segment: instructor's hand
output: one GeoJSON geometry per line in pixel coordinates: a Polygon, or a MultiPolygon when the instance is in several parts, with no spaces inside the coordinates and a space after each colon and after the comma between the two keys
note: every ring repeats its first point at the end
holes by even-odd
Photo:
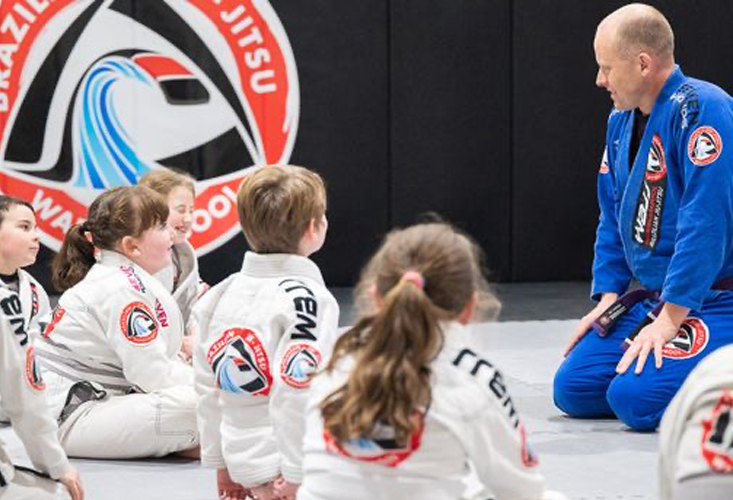
{"type": "Polygon", "coordinates": [[[605,293],[599,302],[589,313],[582,317],[575,329],[574,335],[564,354],[565,357],[567,357],[576,344],[584,337],[591,327],[594,321],[609,307],[618,299],[618,295],[615,293],[605,293]]]}
{"type": "Polygon", "coordinates": [[[642,371],[651,350],[654,354],[656,369],[662,368],[662,350],[665,344],[675,338],[682,323],[689,313],[690,309],[670,303],[666,303],[659,315],[654,321],[640,331],[618,364],[616,369],[617,373],[625,373],[633,361],[638,358],[634,373],[639,375],[642,371]]]}
{"type": "Polygon", "coordinates": [[[71,466],[70,468],[59,480],[67,489],[73,500],[83,500],[84,496],[84,493],[78,470],[71,466]]]}

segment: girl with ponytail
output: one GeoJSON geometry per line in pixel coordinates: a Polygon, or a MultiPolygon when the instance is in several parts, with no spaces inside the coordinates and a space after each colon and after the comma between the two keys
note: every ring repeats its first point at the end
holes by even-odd
{"type": "Polygon", "coordinates": [[[88,220],[71,228],[53,264],[53,282],[63,294],[36,347],[36,352],[46,378],[48,401],[58,421],[62,445],[70,456],[94,458],[137,458],[196,450],[197,439],[192,368],[178,357],[183,338],[184,324],[176,302],[167,289],[152,275],[171,265],[171,233],[166,225],[168,207],[165,199],[148,187],[114,187],[99,195],[90,206],[88,220]]]}
{"type": "Polygon", "coordinates": [[[564,497],[545,490],[543,477],[537,472],[536,459],[527,446],[526,434],[498,370],[471,347],[467,326],[473,319],[494,317],[499,307],[481,272],[480,251],[470,238],[444,223],[429,223],[391,232],[363,271],[356,295],[362,314],[356,325],[339,339],[325,372],[315,378],[306,412],[306,435],[304,441],[304,480],[296,498],[300,500],[332,500],[415,499],[456,500],[462,497],[469,462],[482,482],[497,499],[539,500],[564,497]]]}

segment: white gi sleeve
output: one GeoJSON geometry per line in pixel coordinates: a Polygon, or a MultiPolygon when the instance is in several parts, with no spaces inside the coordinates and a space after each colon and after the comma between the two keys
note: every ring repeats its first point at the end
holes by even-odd
{"type": "Polygon", "coordinates": [[[193,385],[193,369],[175,356],[168,356],[167,345],[155,312],[155,305],[151,303],[151,298],[147,295],[131,288],[126,288],[115,293],[107,302],[101,320],[105,326],[106,334],[111,346],[120,358],[125,378],[134,385],[147,392],[177,385],[193,385]]]}
{"type": "Polygon", "coordinates": [[[195,336],[195,343],[193,351],[193,365],[195,373],[195,388],[198,396],[197,405],[197,420],[200,438],[201,456],[201,461],[204,466],[219,468],[226,465],[222,452],[221,421],[222,417],[219,402],[219,390],[215,376],[207,361],[205,347],[209,338],[210,313],[220,296],[216,288],[206,299],[199,301],[194,308],[189,323],[191,334],[195,336]]]}
{"type": "Polygon", "coordinates": [[[58,441],[56,421],[52,418],[46,403],[43,383],[39,370],[36,366],[31,343],[27,332],[19,298],[15,293],[5,295],[0,302],[0,369],[2,373],[0,380],[0,392],[4,407],[34,466],[57,480],[70,469],[68,460],[58,441]]]}
{"type": "Polygon", "coordinates": [[[289,301],[292,318],[280,341],[273,365],[273,389],[270,401],[270,413],[281,463],[281,473],[286,480],[293,483],[302,483],[302,446],[305,433],[305,408],[312,376],[326,365],[331,355],[337,337],[339,309],[336,300],[325,290],[296,285],[287,288],[291,291],[281,294],[281,300],[289,301]]]}

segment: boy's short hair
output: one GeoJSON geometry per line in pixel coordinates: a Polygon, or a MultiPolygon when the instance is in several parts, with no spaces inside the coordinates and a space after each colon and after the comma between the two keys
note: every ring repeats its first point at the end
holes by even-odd
{"type": "Polygon", "coordinates": [[[241,226],[248,244],[253,251],[264,254],[277,253],[297,253],[299,244],[312,220],[319,224],[326,210],[326,191],[322,178],[317,174],[303,167],[288,165],[273,165],[261,168],[245,176],[240,186],[237,207],[241,226]]]}
{"type": "Polygon", "coordinates": [[[31,210],[35,215],[35,210],[31,203],[21,199],[14,197],[6,195],[0,195],[0,224],[2,224],[6,213],[14,206],[25,206],[31,210]]]}

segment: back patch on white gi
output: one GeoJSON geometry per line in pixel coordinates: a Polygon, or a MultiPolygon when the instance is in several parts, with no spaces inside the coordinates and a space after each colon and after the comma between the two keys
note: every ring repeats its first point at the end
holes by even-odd
{"type": "Polygon", "coordinates": [[[727,390],[720,398],[714,408],[710,419],[703,420],[703,434],[701,450],[704,459],[712,471],[719,473],[733,473],[733,426],[730,421],[733,416],[733,397],[727,390]]]}
{"type": "Polygon", "coordinates": [[[310,386],[312,376],[314,375],[320,365],[322,357],[320,352],[312,346],[307,344],[297,344],[290,347],[285,354],[281,363],[281,379],[287,384],[295,388],[302,389],[310,386]]]}
{"type": "Polygon", "coordinates": [[[338,443],[335,438],[328,430],[324,430],[323,436],[328,451],[336,454],[360,461],[392,467],[396,467],[410,457],[420,446],[425,426],[424,415],[416,412],[414,417],[419,423],[418,430],[410,436],[406,446],[401,447],[396,443],[394,430],[390,427],[380,424],[375,425],[372,437],[365,437],[345,443],[338,443]]]}
{"type": "Polygon", "coordinates": [[[688,144],[688,155],[691,162],[698,166],[706,166],[716,161],[722,152],[723,146],[722,138],[715,128],[708,126],[700,126],[691,135],[688,144]]]}
{"type": "Polygon", "coordinates": [[[216,377],[219,388],[223,391],[238,395],[247,394],[255,396],[267,396],[271,390],[272,379],[266,350],[257,336],[252,330],[240,328],[233,328],[226,331],[210,348],[207,355],[207,360],[216,377]]]}
{"type": "Polygon", "coordinates": [[[665,358],[680,359],[687,359],[695,356],[704,350],[708,343],[709,339],[709,330],[707,326],[701,319],[694,317],[688,317],[681,326],[676,337],[667,343],[662,349],[662,353],[665,358]]]}
{"type": "Polygon", "coordinates": [[[137,345],[146,345],[153,341],[158,336],[158,325],[152,312],[148,306],[141,302],[134,302],[125,307],[120,319],[120,327],[123,334],[128,341],[137,345]]]}

